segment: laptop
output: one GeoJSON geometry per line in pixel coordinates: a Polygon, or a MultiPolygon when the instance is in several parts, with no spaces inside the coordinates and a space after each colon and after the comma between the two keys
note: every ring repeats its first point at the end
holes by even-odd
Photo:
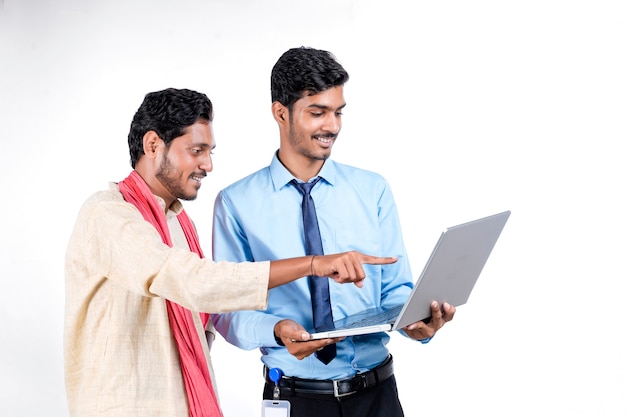
{"type": "Polygon", "coordinates": [[[435,299],[441,306],[445,301],[456,307],[465,304],[510,215],[510,210],[499,213],[445,229],[440,236],[426,264],[407,301],[403,304],[385,309],[373,308],[336,321],[334,329],[321,331],[318,329],[310,332],[312,340],[327,338],[350,336],[396,330],[418,321],[428,321],[431,316],[430,304],[435,299]]]}

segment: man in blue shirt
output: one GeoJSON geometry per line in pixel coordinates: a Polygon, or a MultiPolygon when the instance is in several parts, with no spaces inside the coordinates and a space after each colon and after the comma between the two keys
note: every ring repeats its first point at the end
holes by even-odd
{"type": "MultiPolygon", "coordinates": [[[[301,256],[305,254],[301,191],[291,182],[306,183],[318,180],[311,192],[317,215],[324,254],[353,250],[376,255],[398,255],[398,262],[390,265],[364,265],[366,277],[361,288],[328,282],[333,319],[340,319],[367,308],[393,305],[404,302],[412,289],[413,280],[403,240],[397,211],[390,187],[384,178],[376,173],[338,163],[329,158],[342,124],[341,117],[344,106],[343,87],[350,77],[330,52],[303,47],[288,50],[277,61],[271,74],[272,112],[280,130],[280,148],[274,155],[270,165],[230,185],[217,195],[214,212],[213,255],[216,261],[259,261],[301,256]]],[[[283,376],[278,383],[280,399],[290,401],[292,417],[372,416],[389,417],[403,416],[393,375],[392,360],[386,345],[389,340],[388,333],[309,341],[307,329],[314,329],[309,284],[305,278],[270,290],[267,311],[242,311],[212,316],[217,330],[231,343],[244,349],[260,348],[266,372],[272,368],[281,369],[283,376]],[[326,364],[313,355],[319,350],[336,342],[336,356],[326,364]]],[[[453,305],[433,303],[431,321],[411,324],[402,330],[406,336],[425,343],[456,313],[453,305]]],[[[274,399],[275,385],[268,375],[263,395],[265,399],[274,399]]]]}

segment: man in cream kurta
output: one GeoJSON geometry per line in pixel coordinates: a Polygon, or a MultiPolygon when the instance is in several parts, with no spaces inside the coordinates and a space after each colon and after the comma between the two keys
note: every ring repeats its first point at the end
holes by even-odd
{"type": "MultiPolygon", "coordinates": [[[[132,407],[135,416],[188,416],[188,411],[178,351],[170,329],[165,299],[169,299],[191,310],[219,312],[266,307],[269,269],[269,262],[245,263],[214,263],[191,252],[176,216],[183,206],[177,201],[166,214],[175,250],[164,244],[155,228],[144,220],[134,206],[124,201],[115,184],[111,184],[110,189],[94,194],[81,209],[67,250],[65,343],[66,379],[71,416],[121,416],[132,407]]],[[[209,349],[198,313],[192,313],[207,361],[211,370],[209,349]]],[[[165,211],[164,200],[157,199],[165,211]]],[[[214,390],[218,386],[212,378],[214,390]]]]}

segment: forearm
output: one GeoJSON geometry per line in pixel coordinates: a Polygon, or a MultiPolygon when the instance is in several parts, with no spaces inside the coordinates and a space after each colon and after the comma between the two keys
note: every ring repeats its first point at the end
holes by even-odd
{"type": "Polygon", "coordinates": [[[301,257],[279,260],[270,262],[270,271],[268,288],[273,288],[290,282],[305,276],[312,275],[313,260],[314,256],[304,256],[306,257],[301,257]]]}

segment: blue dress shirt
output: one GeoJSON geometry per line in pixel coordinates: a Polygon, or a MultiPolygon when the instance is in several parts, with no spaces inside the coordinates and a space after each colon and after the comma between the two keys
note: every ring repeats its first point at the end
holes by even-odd
{"type": "MultiPolygon", "coordinates": [[[[404,245],[397,211],[391,190],[385,179],[379,174],[327,160],[319,174],[323,179],[312,189],[325,254],[330,254],[354,250],[373,256],[398,256],[398,262],[390,265],[364,265],[366,276],[363,289],[351,284],[338,284],[330,279],[330,295],[334,319],[339,319],[364,309],[401,303],[407,299],[413,286],[413,280],[404,245]]],[[[305,256],[305,247],[301,206],[302,196],[295,186],[289,183],[294,178],[275,155],[270,165],[223,189],[216,198],[213,223],[213,256],[215,261],[254,261],[273,260],[305,256]]],[[[263,363],[270,368],[280,368],[286,376],[316,379],[334,379],[343,378],[372,369],[385,360],[388,354],[386,345],[389,340],[388,333],[349,337],[337,344],[337,357],[326,366],[312,355],[300,361],[275,342],[273,329],[278,321],[288,318],[300,323],[305,329],[312,329],[311,301],[307,278],[303,278],[270,290],[268,308],[263,311],[243,311],[211,315],[214,325],[227,341],[246,350],[260,348],[263,363]]]]}

